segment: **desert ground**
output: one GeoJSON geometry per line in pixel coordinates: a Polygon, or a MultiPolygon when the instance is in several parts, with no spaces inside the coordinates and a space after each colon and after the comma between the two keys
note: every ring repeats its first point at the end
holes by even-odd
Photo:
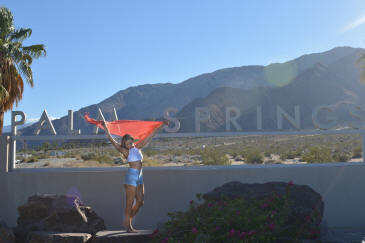
{"type": "MultiPolygon", "coordinates": [[[[296,164],[342,162],[362,162],[362,150],[361,135],[270,135],[219,137],[195,137],[173,138],[155,138],[142,150],[144,158],[144,166],[180,166],[203,165],[230,165],[253,164],[296,164]]],[[[98,143],[80,144],[69,142],[56,145],[45,142],[36,149],[24,149],[17,152],[16,168],[48,168],[83,167],[107,167],[112,166],[125,167],[129,166],[121,157],[119,153],[105,140],[98,143]]]]}

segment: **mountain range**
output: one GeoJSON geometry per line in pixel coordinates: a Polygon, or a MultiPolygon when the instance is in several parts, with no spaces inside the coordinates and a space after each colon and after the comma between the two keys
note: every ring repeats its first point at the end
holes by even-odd
{"type": "MultiPolygon", "coordinates": [[[[256,65],[226,68],[209,73],[205,73],[176,84],[170,83],[147,84],[130,87],[120,91],[100,102],[74,111],[74,129],[81,129],[82,134],[91,134],[93,127],[84,120],[82,116],[87,112],[94,118],[98,118],[98,108],[100,107],[106,119],[111,120],[115,119],[113,113],[115,108],[119,119],[134,120],[163,120],[163,113],[166,108],[174,107],[178,110],[174,116],[182,123],[179,132],[191,132],[195,130],[195,107],[208,107],[211,113],[210,120],[202,122],[200,131],[225,131],[225,108],[231,106],[237,107],[240,111],[240,117],[236,120],[243,130],[256,130],[256,106],[262,106],[262,130],[268,130],[277,129],[276,114],[276,106],[278,105],[294,117],[294,105],[300,106],[301,128],[313,128],[312,115],[313,109],[320,105],[329,105],[333,107],[339,121],[337,126],[342,126],[349,123],[353,119],[349,114],[349,107],[354,105],[363,106],[365,102],[365,85],[359,80],[362,68],[358,61],[365,49],[348,47],[337,47],[328,51],[304,55],[284,63],[275,63],[265,66],[256,65]]],[[[67,116],[52,121],[58,134],[67,134],[67,116]]],[[[32,135],[36,125],[31,125],[19,131],[24,135],[32,135]]],[[[285,120],[282,128],[287,129],[294,128],[285,120]]],[[[40,134],[49,134],[47,130],[42,130],[40,134]]]]}

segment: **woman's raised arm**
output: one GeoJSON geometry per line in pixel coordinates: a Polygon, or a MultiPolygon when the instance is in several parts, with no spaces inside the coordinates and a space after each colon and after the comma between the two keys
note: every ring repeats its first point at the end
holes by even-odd
{"type": "MultiPolygon", "coordinates": [[[[164,126],[162,124],[160,127],[155,130],[146,138],[140,142],[135,145],[136,147],[140,149],[147,145],[151,140],[154,135],[164,126]]],[[[165,121],[164,125],[168,125],[170,123],[167,121],[165,121]]]]}
{"type": "Polygon", "coordinates": [[[109,131],[109,130],[104,122],[102,122],[102,124],[106,133],[107,137],[112,144],[119,152],[123,153],[122,149],[120,145],[111,135],[109,131]]]}

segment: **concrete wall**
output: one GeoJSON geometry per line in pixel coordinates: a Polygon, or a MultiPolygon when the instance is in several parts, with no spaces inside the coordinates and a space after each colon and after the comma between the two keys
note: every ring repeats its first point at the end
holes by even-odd
{"type": "MultiPolygon", "coordinates": [[[[157,223],[168,219],[167,212],[187,209],[190,200],[195,198],[196,193],[205,193],[227,182],[235,180],[245,183],[262,183],[272,181],[280,181],[287,182],[291,180],[296,184],[309,186],[322,195],[325,205],[324,220],[329,227],[365,227],[365,210],[363,205],[365,201],[364,185],[365,163],[337,163],[298,165],[254,165],[220,166],[168,167],[144,167],[145,195],[145,204],[135,219],[134,225],[137,229],[150,228],[155,228],[157,223]]],[[[46,193],[65,194],[69,192],[76,192],[80,194],[83,201],[94,209],[104,219],[108,229],[121,229],[124,206],[124,199],[123,178],[128,168],[64,168],[18,169],[8,172],[5,164],[8,159],[9,148],[4,145],[5,138],[0,136],[0,217],[10,226],[15,226],[18,215],[17,207],[25,203],[28,197],[37,193],[46,193]]]]}
{"type": "MultiPolygon", "coordinates": [[[[167,213],[173,211],[187,209],[190,200],[195,198],[195,194],[201,192],[207,192],[224,183],[235,180],[247,183],[260,183],[272,181],[282,181],[287,182],[291,179],[294,183],[308,185],[321,194],[325,203],[324,217],[329,227],[350,227],[365,226],[365,212],[363,204],[365,200],[365,194],[363,190],[365,167],[362,163],[338,163],[334,164],[296,165],[285,166],[281,165],[248,166],[213,166],[149,168],[144,167],[145,193],[145,205],[135,219],[135,225],[137,229],[148,228],[154,228],[158,222],[168,220],[167,213]]],[[[122,224],[124,200],[123,178],[127,168],[108,168],[88,169],[82,168],[70,169],[18,169],[10,173],[0,173],[0,189],[1,207],[0,216],[11,226],[15,226],[18,214],[17,206],[25,203],[28,197],[36,193],[52,193],[63,194],[69,191],[78,191],[85,203],[90,204],[97,214],[104,218],[108,229],[120,229],[122,224]]]]}

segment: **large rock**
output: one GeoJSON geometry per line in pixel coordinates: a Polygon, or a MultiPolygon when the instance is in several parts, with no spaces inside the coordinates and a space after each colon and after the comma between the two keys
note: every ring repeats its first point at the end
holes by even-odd
{"type": "Polygon", "coordinates": [[[92,236],[90,234],[86,233],[66,233],[48,232],[38,231],[34,231],[29,233],[27,239],[27,243],[80,243],[91,242],[88,240],[90,240],[92,236]]]}
{"type": "Polygon", "coordinates": [[[0,243],[11,243],[15,242],[15,239],[13,231],[8,227],[4,221],[0,220],[0,243]]]}
{"type": "Polygon", "coordinates": [[[323,217],[324,205],[320,194],[314,191],[313,189],[306,185],[302,185],[290,184],[282,182],[271,182],[260,184],[256,183],[254,184],[242,183],[237,181],[233,181],[223,185],[223,186],[216,188],[214,190],[203,195],[204,200],[219,200],[222,196],[231,199],[242,197],[247,200],[264,199],[270,199],[274,193],[278,194],[282,196],[286,195],[287,188],[290,187],[289,194],[289,198],[292,203],[289,210],[288,225],[298,225],[299,228],[304,222],[308,223],[308,218],[311,218],[310,224],[311,228],[319,229],[323,217]],[[317,211],[319,217],[315,218],[312,217],[314,211],[317,211]]]}
{"type": "Polygon", "coordinates": [[[28,198],[28,202],[25,204],[18,207],[19,215],[15,232],[17,242],[20,242],[25,239],[28,232],[33,231],[65,232],[70,233],[87,233],[94,234],[99,231],[105,230],[104,220],[98,216],[95,213],[90,206],[86,206],[78,197],[69,195],[63,195],[47,194],[41,195],[37,194],[28,198]]]}

